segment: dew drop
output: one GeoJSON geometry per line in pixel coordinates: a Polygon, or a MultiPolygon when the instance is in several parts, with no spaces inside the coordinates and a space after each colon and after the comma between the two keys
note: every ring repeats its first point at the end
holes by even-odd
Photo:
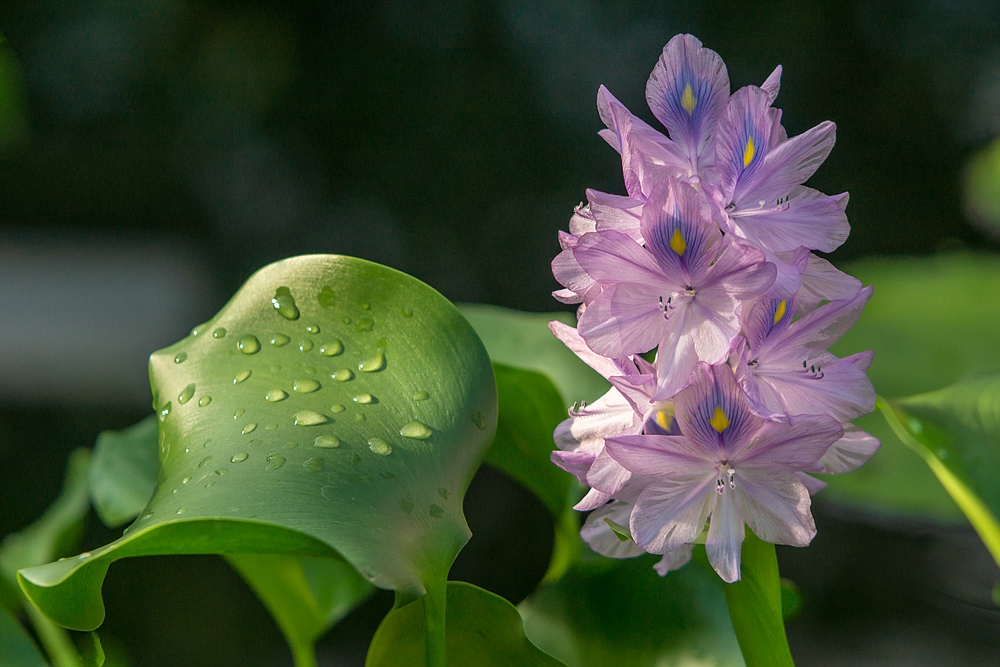
{"type": "Polygon", "coordinates": [[[305,329],[307,333],[312,334],[316,334],[320,333],[320,326],[314,323],[314,324],[307,325],[305,329]]]}
{"type": "Polygon", "coordinates": [[[216,485],[214,481],[208,481],[204,486],[204,488],[210,488],[216,485]]]}
{"type": "Polygon", "coordinates": [[[317,372],[315,367],[310,366],[306,366],[303,370],[308,374],[314,374],[317,372]]]}
{"type": "Polygon", "coordinates": [[[361,309],[366,311],[370,311],[371,309],[371,304],[367,302],[361,304],[361,309]]]}
{"type": "Polygon", "coordinates": [[[414,507],[414,502],[411,496],[409,495],[399,500],[399,505],[401,510],[407,515],[412,514],[414,507]]]}
{"type": "Polygon", "coordinates": [[[175,356],[174,361],[178,364],[182,363],[187,360],[188,356],[188,352],[181,351],[175,356]]]}
{"type": "Polygon", "coordinates": [[[371,404],[375,398],[371,394],[365,393],[364,394],[360,394],[354,397],[353,400],[355,403],[362,404],[371,404]]]}
{"type": "Polygon", "coordinates": [[[355,325],[356,332],[372,332],[374,325],[374,319],[370,316],[361,316],[355,325]]]}
{"type": "Polygon", "coordinates": [[[257,423],[249,423],[244,426],[241,433],[244,435],[248,434],[254,431],[257,427],[257,423]]]}
{"type": "Polygon", "coordinates": [[[363,372],[375,372],[381,370],[385,365],[385,355],[383,350],[379,349],[374,355],[367,359],[360,362],[358,366],[358,369],[363,372]]]}
{"type": "Polygon", "coordinates": [[[214,474],[218,476],[221,476],[229,473],[228,469],[222,468],[214,470],[212,474],[214,474]]]}
{"type": "Polygon", "coordinates": [[[334,290],[329,286],[324,286],[317,296],[317,300],[322,307],[327,308],[334,306],[336,302],[336,296],[334,290]]]}
{"type": "Polygon", "coordinates": [[[293,390],[300,393],[311,393],[317,391],[320,387],[320,382],[310,379],[304,379],[302,380],[293,380],[293,390]]]}
{"type": "Polygon", "coordinates": [[[429,399],[429,393],[426,391],[419,391],[413,394],[413,401],[424,401],[429,399]]]}
{"type": "Polygon", "coordinates": [[[340,440],[333,436],[329,435],[320,435],[314,441],[314,447],[331,449],[339,447],[341,443],[340,440]]]}
{"type": "Polygon", "coordinates": [[[280,389],[271,389],[265,396],[265,400],[272,403],[277,402],[284,400],[288,397],[288,394],[284,391],[280,389]]]}
{"type": "Polygon", "coordinates": [[[360,422],[365,421],[366,418],[364,414],[358,413],[355,416],[355,420],[356,422],[360,422]]]}
{"type": "Polygon", "coordinates": [[[242,452],[233,455],[230,459],[231,463],[240,463],[248,459],[248,453],[242,452]]]}
{"type": "Polygon", "coordinates": [[[272,364],[274,365],[270,366],[270,371],[273,373],[277,373],[281,371],[281,366],[277,364],[272,364]]]}
{"type": "Polygon", "coordinates": [[[298,349],[303,352],[307,352],[312,350],[314,348],[314,344],[311,340],[305,339],[299,343],[298,349]]]}
{"type": "Polygon", "coordinates": [[[486,426],[486,419],[484,415],[478,411],[472,412],[471,419],[476,426],[479,430],[485,430],[486,426]]]}
{"type": "Polygon", "coordinates": [[[409,306],[403,306],[400,311],[403,317],[408,318],[412,317],[413,313],[413,308],[409,306]]]}
{"type": "Polygon", "coordinates": [[[205,456],[196,466],[200,469],[205,467],[213,458],[212,456],[205,456]]]}
{"type": "Polygon", "coordinates": [[[448,490],[444,487],[440,487],[438,490],[438,494],[442,499],[446,500],[448,499],[450,494],[448,490]]]}
{"type": "Polygon", "coordinates": [[[245,409],[243,408],[238,408],[234,413],[234,419],[238,419],[240,417],[244,414],[245,414],[245,409]]]}
{"type": "Polygon", "coordinates": [[[311,472],[317,472],[323,470],[323,459],[318,457],[312,457],[305,460],[302,465],[306,471],[311,472]]]}
{"type": "Polygon", "coordinates": [[[336,403],[331,406],[331,411],[334,413],[338,413],[343,412],[346,408],[343,404],[337,403],[336,403]]]}
{"type": "Polygon", "coordinates": [[[277,288],[275,295],[271,300],[272,305],[279,315],[288,320],[294,320],[298,319],[300,314],[289,288],[284,286],[277,288]]]}
{"type": "Polygon", "coordinates": [[[282,448],[286,450],[290,450],[295,449],[299,446],[297,442],[287,442],[282,448]]]}
{"type": "Polygon", "coordinates": [[[194,394],[196,389],[195,383],[190,383],[192,384],[187,385],[178,396],[178,402],[181,404],[185,404],[190,401],[194,394]]]}
{"type": "Polygon", "coordinates": [[[344,368],[336,371],[331,375],[332,379],[341,382],[345,382],[351,380],[353,377],[353,372],[349,369],[344,368]]]}
{"type": "Polygon", "coordinates": [[[277,452],[272,452],[266,457],[267,463],[264,470],[275,470],[285,465],[286,459],[277,452]]]}
{"type": "Polygon", "coordinates": [[[263,441],[258,439],[253,439],[248,442],[248,445],[255,447],[260,445],[263,444],[263,441]]]}
{"type": "Polygon", "coordinates": [[[241,337],[238,341],[237,345],[240,351],[248,355],[257,353],[260,349],[260,341],[252,334],[248,334],[241,337]]]}
{"type": "Polygon", "coordinates": [[[248,369],[244,369],[237,374],[233,380],[233,384],[239,384],[245,381],[252,375],[252,371],[248,369]]]}
{"type": "Polygon", "coordinates": [[[227,331],[224,327],[219,327],[214,330],[212,334],[213,338],[220,339],[225,338],[227,331]]]}
{"type": "Polygon", "coordinates": [[[149,511],[149,512],[144,513],[141,518],[141,519],[146,520],[152,517],[154,513],[153,511],[149,511]]]}
{"type": "Polygon", "coordinates": [[[267,430],[274,430],[278,428],[278,424],[276,423],[272,423],[265,426],[266,431],[267,430]]]}
{"type": "Polygon", "coordinates": [[[282,347],[286,345],[291,341],[290,337],[284,334],[276,333],[271,336],[270,341],[270,345],[277,347],[282,347]]]}
{"type": "Polygon", "coordinates": [[[320,347],[320,353],[324,356],[335,356],[342,353],[344,348],[342,343],[339,339],[335,339],[320,347]]]}
{"type": "Polygon", "coordinates": [[[379,438],[373,437],[368,439],[368,444],[369,448],[373,453],[383,456],[391,455],[392,447],[387,442],[379,438]]]}
{"type": "Polygon", "coordinates": [[[433,430],[428,426],[419,421],[414,420],[404,425],[399,432],[402,436],[413,439],[424,440],[428,438],[433,434],[433,430]]]}
{"type": "Polygon", "coordinates": [[[322,424],[327,422],[328,418],[321,414],[311,410],[302,410],[294,413],[294,422],[296,426],[310,426],[322,424]]]}
{"type": "Polygon", "coordinates": [[[181,481],[182,484],[187,484],[193,479],[189,476],[185,476],[181,481]]]}
{"type": "Polygon", "coordinates": [[[159,419],[162,423],[170,413],[172,408],[172,404],[168,401],[165,405],[162,406],[159,412],[159,419]]]}
{"type": "Polygon", "coordinates": [[[198,407],[205,407],[212,403],[212,396],[206,395],[200,398],[198,402],[198,407]]]}
{"type": "Polygon", "coordinates": [[[176,514],[179,515],[185,514],[184,513],[188,510],[185,508],[181,507],[176,510],[176,514]]]}
{"type": "Polygon", "coordinates": [[[439,506],[435,504],[431,504],[429,509],[429,513],[431,517],[437,519],[441,519],[444,515],[444,510],[439,506]]]}

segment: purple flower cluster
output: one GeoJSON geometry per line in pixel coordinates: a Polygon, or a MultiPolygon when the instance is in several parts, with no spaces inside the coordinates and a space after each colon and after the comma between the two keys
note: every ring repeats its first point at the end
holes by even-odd
{"type": "Polygon", "coordinates": [[[607,128],[600,134],[621,156],[627,197],[587,190],[588,203],[577,208],[551,268],[563,287],[554,296],[565,303],[580,303],[578,329],[554,321],[549,328],[577,355],[611,382],[613,388],[596,402],[573,409],[556,430],[553,461],[591,488],[576,509],[591,510],[581,535],[598,553],[624,558],[647,552],[664,556],[656,568],[662,575],[688,562],[694,543],[704,543],[711,564],[727,583],[740,579],[740,553],[746,524],[761,540],[805,547],[816,533],[809,496],[826,486],[808,473],[847,473],[870,459],[880,442],[849,422],[874,409],[875,395],[867,374],[871,351],[840,359],[826,350],[854,324],[872,292],[812,252],[831,252],[848,238],[847,193],[830,196],[802,185],[826,159],[835,141],[835,126],[828,121],[789,139],[774,104],[780,84],[780,67],[759,87],[749,85],[731,94],[727,70],[720,56],[689,35],[677,35],[666,46],[647,83],[646,96],[652,112],[668,131],[666,136],[634,116],[602,86],[597,107],[607,128]],[[654,363],[640,356],[656,349],[654,363]]]}

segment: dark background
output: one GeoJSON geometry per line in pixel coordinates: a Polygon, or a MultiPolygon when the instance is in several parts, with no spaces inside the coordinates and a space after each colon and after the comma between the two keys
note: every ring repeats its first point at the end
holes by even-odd
{"type": "MultiPolygon", "coordinates": [[[[556,234],[589,187],[622,194],[620,162],[597,135],[596,90],[602,82],[637,115],[655,124],[644,102],[645,81],[662,47],[675,32],[691,32],[724,57],[734,87],[761,83],[779,62],[786,68],[779,101],[790,136],[828,119],[838,123],[838,146],[809,184],[829,194],[850,191],[851,239],[831,257],[838,264],[871,255],[926,254],[962,246],[995,252],[988,221],[964,212],[963,167],[1000,132],[1000,5],[990,0],[895,0],[818,2],[525,0],[478,2],[265,2],[189,0],[2,0],[0,31],[8,39],[3,65],[15,69],[22,93],[8,103],[14,118],[0,128],[0,533],[19,529],[43,511],[57,492],[67,454],[105,429],[128,426],[150,412],[144,359],[213,314],[254,269],[287,255],[322,252],[357,255],[408,271],[453,299],[538,311],[559,309],[548,264],[558,250],[556,234]]],[[[876,522],[820,504],[817,513],[820,535],[808,550],[781,550],[783,569],[805,593],[805,612],[789,626],[793,649],[802,665],[989,665],[1000,653],[1000,614],[966,590],[991,575],[988,556],[967,528],[876,522]]],[[[108,641],[122,643],[136,664],[290,664],[280,637],[259,603],[222,561],[208,558],[158,558],[121,562],[108,578],[108,641]]],[[[551,531],[544,511],[507,479],[487,469],[477,479],[467,503],[475,538],[454,573],[519,601],[543,573],[551,531]]],[[[392,600],[381,594],[324,639],[322,665],[361,664],[365,641],[392,600]]],[[[94,519],[85,537],[88,547],[115,538],[94,519]]]]}

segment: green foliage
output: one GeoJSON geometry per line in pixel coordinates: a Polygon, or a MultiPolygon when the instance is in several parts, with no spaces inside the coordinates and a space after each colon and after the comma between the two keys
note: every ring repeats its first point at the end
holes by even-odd
{"type": "Polygon", "coordinates": [[[733,625],[746,667],[778,667],[794,665],[788,647],[784,626],[782,592],[774,544],[762,541],[748,529],[742,545],[741,568],[741,580],[724,586],[725,595],[733,625]]]}
{"type": "Polygon", "coordinates": [[[575,326],[575,318],[566,313],[526,313],[492,306],[463,304],[459,308],[478,333],[493,361],[515,367],[543,373],[554,383],[565,401],[570,403],[583,400],[594,401],[609,390],[610,384],[585,364],[551,333],[547,324],[554,319],[575,326]]]}
{"type": "Polygon", "coordinates": [[[128,428],[118,431],[105,431],[98,436],[88,474],[89,490],[95,510],[103,522],[111,528],[137,517],[152,497],[155,486],[158,463],[157,450],[158,422],[155,416],[151,416],[128,428]]]}
{"type": "Polygon", "coordinates": [[[970,158],[966,166],[963,182],[964,198],[968,213],[995,238],[1000,232],[1000,139],[994,139],[992,143],[970,158]]]}
{"type": "Polygon", "coordinates": [[[487,454],[486,461],[510,475],[537,496],[549,510],[555,523],[555,542],[552,563],[545,579],[549,580],[560,577],[569,566],[579,550],[579,526],[576,513],[572,508],[576,491],[576,484],[572,476],[551,463],[550,456],[553,449],[553,430],[566,416],[563,399],[551,381],[543,374],[494,362],[494,372],[497,380],[499,412],[496,436],[487,454]]]}
{"type": "Polygon", "coordinates": [[[419,281],[387,268],[352,258],[316,255],[285,260],[258,271],[217,316],[182,341],[153,355],[149,365],[160,420],[159,443],[160,471],[154,492],[140,518],[116,541],[89,554],[19,572],[22,588],[45,614],[63,626],[87,631],[98,626],[105,615],[99,590],[110,562],[126,556],[213,553],[344,557],[371,581],[414,599],[443,578],[469,533],[460,509],[465,490],[490,441],[496,421],[495,386],[489,360],[473,330],[449,302],[419,281]]]}
{"type": "Polygon", "coordinates": [[[541,648],[572,667],[651,667],[680,664],[738,667],[744,665],[727,611],[722,581],[708,565],[702,547],[695,549],[695,562],[662,578],[652,568],[659,557],[645,556],[633,559],[613,560],[593,555],[575,565],[560,581],[542,587],[520,605],[529,638],[541,648]]]}
{"type": "Polygon", "coordinates": [[[0,607],[0,658],[4,667],[49,667],[47,663],[27,633],[8,610],[0,607]]]}
{"type": "MultiPolygon", "coordinates": [[[[890,399],[938,389],[973,373],[1000,372],[1000,348],[995,343],[1000,337],[1000,258],[967,254],[955,254],[924,258],[869,259],[844,268],[875,289],[874,295],[856,325],[832,350],[841,356],[872,348],[876,355],[869,374],[878,392],[890,399]],[[928,316],[928,304],[936,304],[938,316],[928,316]]],[[[952,522],[961,520],[961,512],[925,464],[906,447],[878,415],[869,415],[854,422],[880,439],[883,445],[870,462],[851,474],[824,477],[831,487],[818,496],[818,501],[833,501],[855,507],[862,512],[880,511],[926,517],[952,522]]]]}
{"type": "MultiPolygon", "coordinates": [[[[563,664],[536,647],[525,635],[522,620],[516,608],[503,598],[470,584],[450,581],[447,588],[447,618],[446,633],[448,665],[486,667],[557,667],[563,664]]],[[[423,633],[424,600],[420,599],[407,605],[395,609],[384,619],[371,643],[365,667],[421,667],[426,664],[424,652],[423,633]]]]}

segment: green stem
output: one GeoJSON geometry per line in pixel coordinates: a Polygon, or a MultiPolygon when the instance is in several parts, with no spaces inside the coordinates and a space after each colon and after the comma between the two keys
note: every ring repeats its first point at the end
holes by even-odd
{"type": "Polygon", "coordinates": [[[742,546],[741,580],[724,586],[727,603],[735,632],[747,667],[795,667],[787,642],[782,615],[780,581],[774,546],[761,540],[748,530],[742,546]]]}
{"type": "Polygon", "coordinates": [[[423,599],[425,618],[425,650],[427,667],[447,667],[445,626],[447,597],[447,581],[445,577],[434,577],[427,585],[427,592],[423,599]]]}
{"type": "Polygon", "coordinates": [[[290,646],[294,661],[294,667],[316,667],[316,662],[314,648],[313,644],[296,644],[292,643],[290,646]]]}
{"type": "Polygon", "coordinates": [[[46,618],[32,605],[28,603],[25,608],[41,644],[55,667],[83,667],[83,662],[68,632],[64,629],[54,624],[46,618]]]}

